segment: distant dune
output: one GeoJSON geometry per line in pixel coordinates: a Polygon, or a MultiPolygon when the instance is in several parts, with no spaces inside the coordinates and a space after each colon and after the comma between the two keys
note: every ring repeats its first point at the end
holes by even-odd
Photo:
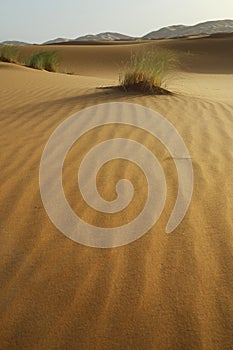
{"type": "Polygon", "coordinates": [[[96,35],[88,35],[76,38],[75,40],[79,41],[100,40],[98,41],[104,40],[108,41],[121,40],[131,40],[135,38],[122,34],[118,33],[106,32],[105,33],[101,33],[96,35]]]}
{"type": "MultiPolygon", "coordinates": [[[[176,38],[194,36],[209,34],[209,35],[219,33],[233,33],[233,20],[229,19],[227,20],[221,20],[209,21],[190,26],[184,25],[174,25],[165,27],[155,31],[153,31],[141,37],[134,37],[119,33],[111,32],[107,32],[96,34],[90,34],[79,37],[75,39],[59,38],[49,40],[43,43],[43,45],[50,44],[54,44],[70,42],[72,45],[75,41],[90,42],[99,42],[104,41],[108,42],[119,41],[141,40],[162,39],[176,38]]],[[[15,41],[6,41],[0,44],[23,45],[31,45],[23,42],[15,41]]]]}
{"type": "Polygon", "coordinates": [[[70,39],[62,38],[58,38],[54,39],[44,42],[44,46],[45,45],[60,43],[66,42],[70,41],[70,39]]]}
{"type": "Polygon", "coordinates": [[[4,41],[0,43],[0,45],[12,45],[19,46],[32,45],[32,44],[20,41],[12,40],[14,41],[4,41]]]}
{"type": "MultiPolygon", "coordinates": [[[[199,73],[213,73],[217,74],[224,73],[233,73],[232,57],[233,35],[223,34],[221,36],[211,37],[189,38],[153,41],[117,42],[88,42],[72,42],[72,46],[67,43],[52,45],[53,50],[57,51],[61,61],[59,71],[64,71],[68,69],[71,73],[82,75],[93,76],[112,77],[116,79],[122,66],[133,52],[137,52],[146,49],[161,47],[177,51],[181,56],[181,70],[199,73]]],[[[26,57],[33,52],[44,50],[51,50],[51,46],[31,46],[20,48],[21,55],[26,57]]]]}
{"type": "Polygon", "coordinates": [[[222,33],[224,33],[233,32],[233,20],[218,20],[216,21],[209,21],[191,26],[180,25],[176,25],[165,27],[157,31],[154,31],[142,37],[142,39],[153,39],[170,38],[174,38],[187,36],[207,34],[222,33]]]}

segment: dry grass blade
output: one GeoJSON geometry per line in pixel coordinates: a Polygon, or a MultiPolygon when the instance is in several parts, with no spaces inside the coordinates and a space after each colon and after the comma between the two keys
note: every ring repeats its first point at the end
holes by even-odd
{"type": "Polygon", "coordinates": [[[52,51],[42,51],[34,54],[30,57],[29,58],[26,64],[28,66],[32,68],[43,70],[46,70],[52,72],[56,72],[59,64],[56,52],[52,51]]]}
{"type": "Polygon", "coordinates": [[[126,65],[126,67],[123,75],[119,78],[121,86],[127,90],[132,89],[138,89],[144,92],[153,92],[157,93],[160,91],[161,93],[166,91],[163,87],[166,79],[171,72],[175,70],[178,64],[178,57],[173,51],[162,49],[159,49],[151,51],[145,51],[141,53],[136,54],[132,54],[129,61],[126,65]]]}
{"type": "Polygon", "coordinates": [[[5,62],[14,63],[18,63],[19,55],[17,47],[10,45],[5,45],[0,48],[0,61],[5,62]]]}

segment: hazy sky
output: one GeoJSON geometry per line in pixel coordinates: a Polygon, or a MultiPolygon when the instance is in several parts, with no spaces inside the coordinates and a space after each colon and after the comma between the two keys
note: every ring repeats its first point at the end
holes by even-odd
{"type": "Polygon", "coordinates": [[[0,13],[0,41],[9,40],[17,40],[40,43],[47,40],[59,37],[75,38],[82,35],[107,31],[114,31],[135,36],[140,36],[164,26],[175,24],[194,24],[201,21],[216,19],[233,19],[233,0],[120,0],[53,0],[1,0],[0,13]]]}

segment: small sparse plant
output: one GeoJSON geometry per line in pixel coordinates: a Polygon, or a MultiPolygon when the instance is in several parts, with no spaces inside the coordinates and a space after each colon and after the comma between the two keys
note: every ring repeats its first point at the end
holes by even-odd
{"type": "Polygon", "coordinates": [[[46,70],[52,72],[56,72],[59,64],[56,52],[52,51],[43,51],[35,53],[29,57],[26,63],[26,65],[32,68],[43,70],[46,70]]]}
{"type": "Polygon", "coordinates": [[[127,90],[137,90],[145,92],[156,93],[170,93],[163,88],[167,78],[171,73],[176,68],[178,63],[178,59],[177,55],[173,52],[169,50],[163,49],[158,49],[150,51],[145,51],[141,53],[132,54],[129,61],[126,65],[124,73],[119,78],[120,85],[127,90]]]}
{"type": "Polygon", "coordinates": [[[0,48],[0,61],[5,62],[13,63],[17,63],[19,58],[19,53],[17,47],[10,45],[5,45],[1,47],[0,48]]]}

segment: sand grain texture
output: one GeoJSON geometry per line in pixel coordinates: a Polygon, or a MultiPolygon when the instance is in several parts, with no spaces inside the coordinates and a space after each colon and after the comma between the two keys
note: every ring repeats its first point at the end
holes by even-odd
{"type": "MultiPolygon", "coordinates": [[[[47,73],[9,64],[0,63],[0,120],[1,144],[0,239],[1,261],[0,350],[31,349],[67,350],[86,349],[139,349],[178,350],[185,349],[224,350],[233,349],[233,182],[232,178],[233,162],[233,68],[228,61],[230,55],[217,51],[209,68],[213,73],[206,69],[206,59],[211,53],[203,40],[177,40],[177,47],[188,44],[196,50],[202,48],[203,54],[194,53],[192,65],[169,83],[172,90],[177,93],[173,96],[145,96],[138,94],[128,94],[112,89],[96,89],[96,87],[116,84],[117,71],[115,63],[125,59],[131,49],[126,45],[90,47],[58,47],[62,52],[63,62],[70,70],[80,68],[80,75],[70,75],[47,73]],[[116,226],[134,218],[141,209],[146,197],[145,179],[138,169],[128,162],[111,162],[100,172],[97,183],[100,193],[108,200],[114,199],[116,182],[122,175],[134,181],[136,192],[133,205],[123,212],[112,216],[100,215],[83,203],[76,182],[77,170],[82,158],[93,145],[112,137],[129,137],[142,143],[155,153],[166,174],[168,194],[164,211],[157,223],[145,236],[129,245],[113,249],[94,249],[80,245],[68,239],[55,228],[44,210],[39,191],[39,169],[40,159],[47,140],[56,127],[70,115],[88,106],[113,101],[137,103],[156,110],[173,123],[183,138],[189,150],[193,163],[195,180],[193,198],[186,216],[178,228],[170,235],[165,234],[165,228],[176,198],[177,190],[177,177],[173,160],[159,142],[146,133],[130,128],[103,127],[85,136],[71,149],[64,166],[63,180],[66,196],[73,209],[86,220],[97,225],[116,226]],[[107,66],[101,59],[110,51],[107,66]],[[78,63],[71,58],[83,51],[78,63]],[[97,56],[90,56],[90,50],[95,50],[97,56]],[[224,67],[220,66],[224,60],[228,62],[224,67]],[[72,57],[71,50],[78,52],[72,57]]],[[[217,38],[217,42],[224,46],[227,39],[217,38]]]]}

